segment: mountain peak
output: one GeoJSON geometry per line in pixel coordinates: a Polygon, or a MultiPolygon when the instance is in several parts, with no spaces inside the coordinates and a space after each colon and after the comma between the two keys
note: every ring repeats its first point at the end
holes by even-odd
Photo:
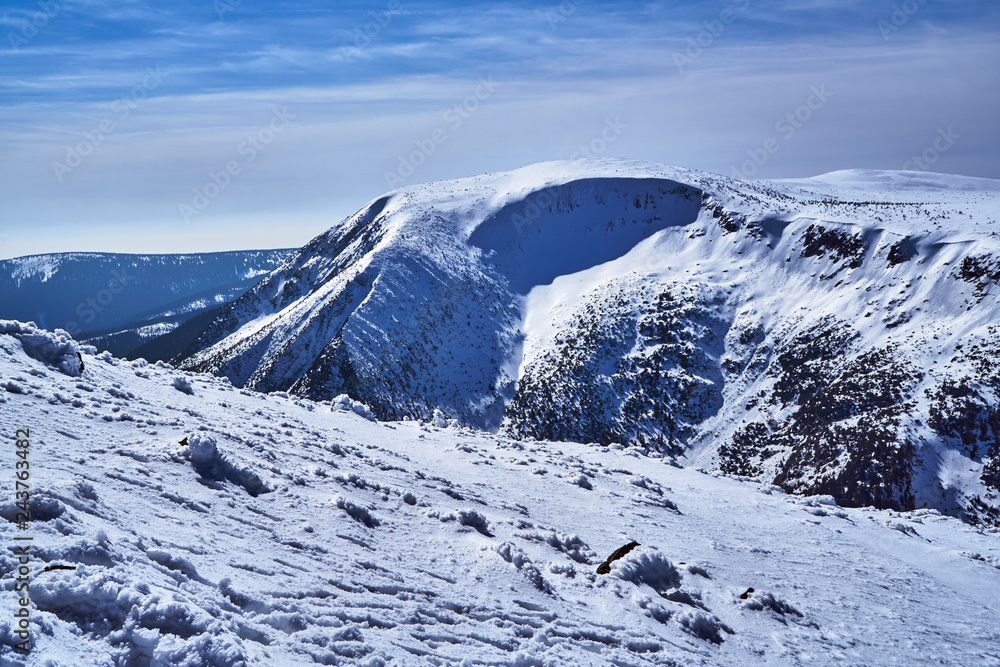
{"type": "Polygon", "coordinates": [[[225,311],[202,335],[183,367],[226,375],[237,385],[327,400],[344,393],[369,405],[379,418],[431,418],[437,410],[460,423],[522,437],[636,445],[782,485],[789,492],[830,494],[843,503],[903,508],[926,505],[978,520],[996,519],[1000,434],[995,397],[1000,381],[986,360],[1000,353],[995,283],[1000,277],[996,238],[999,189],[993,181],[908,172],[842,171],[810,179],[746,181],[670,166],[621,159],[546,162],[513,171],[401,188],[377,199],[307,245],[225,311]],[[953,474],[935,463],[941,456],[980,471],[953,491],[953,474]],[[974,425],[963,423],[966,405],[983,405],[974,425]]]}

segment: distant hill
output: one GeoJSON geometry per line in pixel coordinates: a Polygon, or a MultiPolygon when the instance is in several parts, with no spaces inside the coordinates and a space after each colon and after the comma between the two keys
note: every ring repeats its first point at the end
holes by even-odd
{"type": "Polygon", "coordinates": [[[280,249],[184,254],[69,253],[34,255],[0,261],[0,318],[35,322],[50,329],[64,328],[78,339],[89,341],[120,356],[128,356],[131,350],[174,329],[197,314],[218,307],[239,297],[262,277],[278,267],[292,251],[280,249]]]}

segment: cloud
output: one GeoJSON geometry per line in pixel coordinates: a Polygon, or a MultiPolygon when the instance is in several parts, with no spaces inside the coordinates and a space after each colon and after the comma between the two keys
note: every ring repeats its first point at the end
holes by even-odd
{"type": "Polygon", "coordinates": [[[844,167],[897,168],[945,125],[963,136],[934,166],[937,170],[1000,178],[1000,139],[993,114],[1000,104],[996,72],[1000,70],[999,9],[988,3],[959,2],[966,14],[925,5],[885,40],[876,22],[892,15],[891,2],[733,2],[745,8],[716,35],[722,4],[652,2],[636,10],[594,0],[549,21],[560,5],[403,2],[367,43],[344,49],[373,17],[365,9],[319,9],[301,1],[275,9],[243,2],[220,22],[208,5],[197,9],[148,9],[137,3],[118,10],[113,2],[71,3],[21,50],[0,51],[0,181],[6,185],[3,255],[41,251],[83,224],[98,234],[129,228],[136,239],[195,238],[178,217],[178,205],[239,154],[239,145],[266,124],[275,107],[287,107],[297,118],[196,219],[206,243],[225,243],[232,219],[249,220],[242,236],[268,246],[274,218],[325,226],[387,189],[385,174],[438,127],[448,135],[408,181],[451,178],[567,157],[600,132],[609,117],[629,125],[607,154],[661,161],[726,173],[775,132],[776,123],[805,103],[813,85],[827,85],[834,95],[755,175],[763,177],[807,176],[844,167]],[[107,118],[116,125],[77,169],[57,180],[52,167],[107,118]],[[469,97],[484,76],[500,84],[457,128],[445,116],[469,97]],[[158,66],[169,75],[120,118],[122,103],[142,81],[147,67],[158,66]],[[706,44],[681,72],[673,58],[701,37],[706,44]],[[79,29],[85,15],[94,29],[79,29]]]}

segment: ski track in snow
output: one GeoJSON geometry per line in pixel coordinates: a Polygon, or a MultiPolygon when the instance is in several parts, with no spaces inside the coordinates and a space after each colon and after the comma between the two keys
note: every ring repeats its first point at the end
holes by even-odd
{"type": "Polygon", "coordinates": [[[0,664],[37,666],[222,665],[996,665],[1000,662],[1000,535],[926,509],[907,513],[836,507],[829,497],[790,497],[770,485],[677,467],[672,460],[614,446],[517,441],[451,425],[443,418],[430,422],[371,422],[346,400],[337,405],[235,389],[224,379],[99,355],[84,347],[82,376],[66,375],[64,348],[43,346],[28,357],[16,332],[0,335],[0,429],[3,445],[0,664]],[[13,501],[14,439],[18,428],[31,429],[33,651],[27,657],[13,651],[14,545],[13,501]],[[610,553],[634,539],[640,545],[600,576],[594,570],[610,553]],[[77,568],[43,572],[51,564],[77,568]]]}

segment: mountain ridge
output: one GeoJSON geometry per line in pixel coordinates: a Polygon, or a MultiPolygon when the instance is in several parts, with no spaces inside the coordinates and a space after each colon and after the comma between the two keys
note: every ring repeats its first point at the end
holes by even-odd
{"type": "Polygon", "coordinates": [[[1000,346],[990,327],[999,311],[993,286],[1000,275],[1000,183],[921,173],[847,171],[791,181],[741,181],[687,169],[621,160],[544,163],[509,172],[402,188],[375,200],[304,247],[221,315],[199,340],[184,368],[226,375],[239,386],[324,400],[345,392],[369,405],[380,419],[430,418],[437,410],[464,423],[525,438],[637,445],[683,455],[689,462],[774,482],[795,493],[829,493],[843,503],[899,508],[934,507],[978,522],[999,520],[995,469],[1000,467],[999,379],[986,361],[1000,346]],[[967,424],[970,405],[981,407],[976,424],[967,424]]]}

